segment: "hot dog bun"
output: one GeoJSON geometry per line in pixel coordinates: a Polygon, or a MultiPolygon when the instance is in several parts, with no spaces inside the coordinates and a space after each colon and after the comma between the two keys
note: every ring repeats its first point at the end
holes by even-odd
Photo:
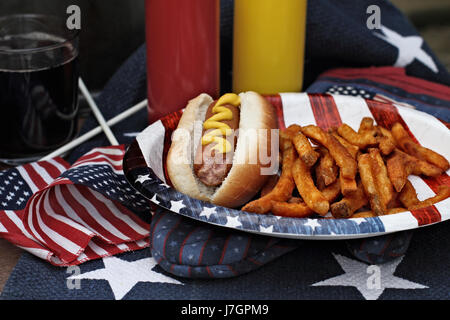
{"type": "Polygon", "coordinates": [[[239,134],[233,159],[233,165],[227,176],[219,187],[209,187],[198,180],[193,169],[193,159],[200,142],[202,127],[208,106],[214,101],[208,94],[201,94],[189,102],[172,137],[172,143],[167,156],[167,168],[169,177],[175,189],[191,197],[223,206],[233,208],[241,206],[255,196],[264,184],[269,176],[267,172],[263,174],[261,169],[271,166],[265,162],[264,166],[259,155],[269,155],[277,160],[277,155],[271,155],[272,138],[271,129],[277,129],[276,115],[273,106],[259,94],[254,92],[247,92],[239,94],[241,101],[240,111],[239,134]],[[257,134],[242,135],[246,132],[252,132],[257,134]],[[240,139],[243,135],[246,139],[240,139]]]}

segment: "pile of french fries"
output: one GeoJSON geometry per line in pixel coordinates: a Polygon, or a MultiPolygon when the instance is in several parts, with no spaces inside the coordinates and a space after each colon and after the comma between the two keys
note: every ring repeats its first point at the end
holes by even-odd
{"type": "Polygon", "coordinates": [[[408,134],[404,127],[399,123],[394,124],[390,130],[374,124],[374,120],[368,117],[362,119],[357,132],[346,124],[326,131],[315,125],[304,126],[292,125],[280,133],[281,174],[270,179],[261,191],[261,197],[246,204],[241,210],[261,214],[270,213],[281,216],[298,218],[318,215],[329,218],[347,218],[370,217],[396,213],[423,208],[443,200],[450,196],[450,186],[440,185],[435,196],[423,201],[419,200],[415,189],[408,179],[409,174],[430,177],[438,177],[449,169],[449,162],[441,155],[416,143],[408,134]]]}

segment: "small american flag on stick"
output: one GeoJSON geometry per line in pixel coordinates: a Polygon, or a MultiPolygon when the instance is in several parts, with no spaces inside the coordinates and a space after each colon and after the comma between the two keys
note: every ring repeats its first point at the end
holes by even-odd
{"type": "Polygon", "coordinates": [[[145,248],[149,246],[149,224],[135,213],[141,213],[150,216],[150,208],[147,200],[133,190],[126,181],[122,169],[122,159],[125,151],[123,146],[112,146],[114,147],[95,148],[72,165],[60,158],[28,164],[0,172],[0,236],[29,252],[58,266],[76,265],[86,261],[116,254],[123,252],[145,248]]]}

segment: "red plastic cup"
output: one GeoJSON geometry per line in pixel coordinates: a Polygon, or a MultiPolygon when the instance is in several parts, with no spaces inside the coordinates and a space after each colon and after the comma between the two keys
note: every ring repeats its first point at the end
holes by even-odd
{"type": "Polygon", "coordinates": [[[220,0],[146,0],[146,32],[148,96],[149,103],[148,114],[150,124],[167,114],[184,108],[189,100],[202,93],[209,93],[213,98],[217,98],[220,92],[220,42],[219,38],[220,34],[220,0]]]}

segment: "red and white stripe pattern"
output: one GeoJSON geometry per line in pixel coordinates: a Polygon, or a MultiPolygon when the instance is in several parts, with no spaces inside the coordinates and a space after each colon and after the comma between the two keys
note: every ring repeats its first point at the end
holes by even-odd
{"type": "MultiPolygon", "coordinates": [[[[450,137],[450,132],[444,124],[433,116],[414,110],[409,109],[392,103],[382,103],[366,100],[362,98],[337,95],[287,93],[280,94],[285,126],[295,123],[303,126],[313,124],[325,129],[345,123],[357,131],[362,117],[372,117],[377,124],[389,128],[396,122],[402,123],[414,140],[423,145],[440,153],[450,160],[450,150],[446,144],[450,137]]],[[[450,198],[430,207],[413,211],[379,217],[385,225],[386,232],[409,229],[450,219],[450,198]]],[[[450,184],[448,172],[437,178],[409,177],[416,189],[419,199],[424,199],[435,195],[439,184],[450,184]]]]}
{"type": "Polygon", "coordinates": [[[0,211],[0,236],[29,252],[58,266],[76,265],[86,261],[116,254],[148,247],[149,243],[149,225],[137,217],[134,213],[117,201],[111,199],[85,185],[74,184],[70,179],[60,176],[66,170],[91,165],[107,165],[114,173],[123,175],[122,166],[122,160],[124,153],[123,145],[117,147],[97,148],[82,157],[72,167],[60,158],[29,164],[16,168],[23,182],[27,184],[32,193],[27,202],[26,207],[19,210],[6,210],[0,211]]]}

